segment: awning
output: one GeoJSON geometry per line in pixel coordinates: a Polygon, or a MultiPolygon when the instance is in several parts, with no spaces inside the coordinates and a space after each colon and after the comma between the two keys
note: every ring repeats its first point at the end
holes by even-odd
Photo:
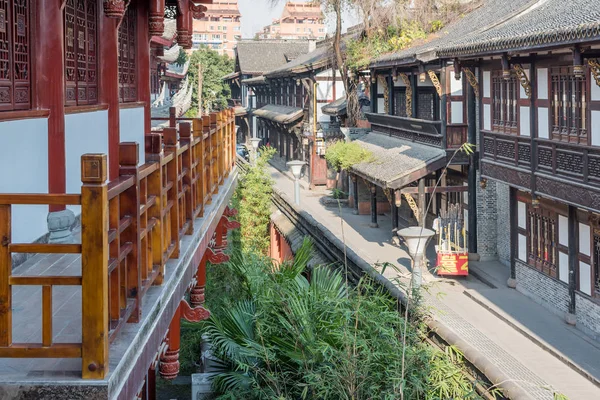
{"type": "Polygon", "coordinates": [[[327,115],[334,116],[346,115],[347,104],[346,97],[344,96],[323,106],[322,108],[322,112],[327,115]]]}
{"type": "Polygon", "coordinates": [[[234,112],[235,116],[243,116],[247,115],[248,111],[245,107],[241,106],[237,106],[235,107],[234,108],[234,112]]]}
{"type": "Polygon", "coordinates": [[[401,188],[444,167],[446,163],[446,154],[444,150],[396,138],[383,133],[371,132],[355,140],[360,146],[372,152],[375,160],[354,165],[351,169],[352,172],[375,184],[384,188],[395,189],[401,188]]]}
{"type": "Polygon", "coordinates": [[[254,111],[253,110],[253,115],[262,118],[275,122],[283,124],[290,124],[295,122],[299,120],[303,117],[303,109],[301,108],[285,106],[273,105],[267,105],[263,107],[254,111]]]}

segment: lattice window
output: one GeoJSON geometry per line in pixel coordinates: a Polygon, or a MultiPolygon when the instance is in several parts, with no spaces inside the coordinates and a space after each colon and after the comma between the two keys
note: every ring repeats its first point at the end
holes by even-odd
{"type": "MultiPolygon", "coordinates": [[[[393,105],[394,115],[402,117],[407,117],[406,106],[406,92],[404,88],[395,89],[393,95],[393,101],[394,101],[393,105]]],[[[386,114],[389,110],[385,110],[386,114]]]]}
{"type": "Polygon", "coordinates": [[[94,0],[67,0],[64,9],[64,45],[66,97],[65,105],[76,105],[95,104],[98,100],[97,32],[98,12],[98,3],[94,0]]]}
{"type": "Polygon", "coordinates": [[[557,216],[555,212],[541,207],[533,208],[530,203],[528,206],[528,263],[543,273],[554,278],[558,278],[558,258],[557,239],[558,235],[557,228],[557,216]]]}
{"type": "Polygon", "coordinates": [[[30,0],[0,0],[0,111],[29,109],[31,104],[31,94],[30,73],[31,69],[30,56],[30,0]]]}
{"type": "Polygon", "coordinates": [[[119,90],[120,102],[132,102],[137,101],[137,75],[136,52],[137,39],[136,38],[136,23],[137,13],[133,4],[130,4],[123,19],[119,28],[118,39],[119,90]]]}
{"type": "Polygon", "coordinates": [[[586,98],[586,77],[579,78],[574,75],[572,66],[568,67],[555,67],[550,69],[551,77],[551,117],[552,139],[582,144],[587,144],[588,140],[586,114],[587,109],[586,98]]]}
{"type": "Polygon", "coordinates": [[[504,79],[502,75],[502,71],[494,71],[492,75],[492,131],[502,133],[517,134],[517,106],[518,82],[514,72],[509,80],[504,79]]]}

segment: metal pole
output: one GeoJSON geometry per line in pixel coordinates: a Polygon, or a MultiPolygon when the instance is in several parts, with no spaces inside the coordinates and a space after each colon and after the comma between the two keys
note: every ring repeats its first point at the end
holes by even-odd
{"type": "Polygon", "coordinates": [[[299,179],[295,177],[294,184],[294,190],[295,200],[295,204],[299,206],[300,204],[300,186],[299,179]]]}
{"type": "Polygon", "coordinates": [[[421,288],[420,287],[422,282],[422,270],[421,272],[423,256],[419,255],[420,256],[415,256],[415,260],[414,258],[413,263],[412,282],[413,290],[417,290],[421,288]]]}
{"type": "Polygon", "coordinates": [[[376,193],[377,187],[373,184],[370,189],[371,191],[371,223],[369,226],[372,228],[376,228],[378,227],[377,216],[377,204],[376,193]]]}

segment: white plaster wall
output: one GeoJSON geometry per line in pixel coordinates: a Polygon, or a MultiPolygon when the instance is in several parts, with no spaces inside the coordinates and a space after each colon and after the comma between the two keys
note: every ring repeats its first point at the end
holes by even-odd
{"type": "Polygon", "coordinates": [[[491,71],[483,71],[483,85],[482,83],[483,89],[483,97],[488,98],[492,97],[491,96],[491,71]]]}
{"type": "Polygon", "coordinates": [[[590,257],[591,253],[591,248],[590,250],[591,242],[591,236],[590,229],[589,225],[584,224],[579,222],[579,249],[580,253],[590,257]]]}
{"type": "Polygon", "coordinates": [[[463,115],[463,102],[459,101],[452,101],[451,104],[451,123],[454,124],[462,124],[464,120],[463,115]]]}
{"type": "Polygon", "coordinates": [[[406,87],[406,86],[403,80],[399,75],[396,81],[394,81],[394,86],[397,87],[406,87]]]}
{"type": "Polygon", "coordinates": [[[562,215],[558,215],[558,220],[559,243],[560,244],[568,247],[568,218],[562,215]]]}
{"type": "Polygon", "coordinates": [[[520,125],[520,129],[519,134],[522,136],[530,136],[530,108],[525,106],[521,106],[519,110],[520,125]]]}
{"type": "Polygon", "coordinates": [[[526,229],[526,222],[527,218],[526,211],[526,204],[522,202],[518,202],[517,208],[518,210],[518,227],[524,229],[526,229]]]}
{"type": "MultiPolygon", "coordinates": [[[[591,144],[594,146],[600,146],[600,111],[592,111],[591,114],[591,144]]],[[[595,83],[592,83],[592,86],[595,86],[595,83]]]]}
{"type": "Polygon", "coordinates": [[[519,234],[518,237],[518,258],[522,261],[526,262],[527,260],[527,240],[525,235],[519,234]]]}
{"type": "Polygon", "coordinates": [[[591,295],[591,281],[590,277],[591,273],[591,266],[585,262],[579,261],[579,275],[580,291],[588,295],[591,295]]]}
{"type": "MultiPolygon", "coordinates": [[[[3,173],[0,182],[0,193],[48,193],[48,125],[47,118],[0,122],[0,135],[2,139],[2,147],[0,151],[0,169],[3,173]]],[[[42,205],[38,206],[12,206],[12,243],[30,243],[47,233],[47,222],[48,206],[42,205]]]]}
{"type": "Polygon", "coordinates": [[[340,98],[345,96],[345,90],[343,82],[338,81],[337,80],[335,84],[336,90],[336,97],[338,97],[334,100],[340,99],[340,98]]]}
{"type": "Polygon", "coordinates": [[[483,107],[484,113],[483,111],[484,126],[484,130],[491,130],[491,105],[489,104],[484,104],[483,107]]]}
{"type": "Polygon", "coordinates": [[[538,87],[537,95],[538,99],[548,99],[548,68],[539,68],[537,71],[537,89],[538,87]]]}
{"type": "Polygon", "coordinates": [[[433,87],[433,84],[428,74],[426,74],[426,78],[425,82],[420,82],[420,81],[417,77],[417,87],[433,87]]]}
{"type": "MultiPolygon", "coordinates": [[[[317,88],[317,100],[320,100],[333,101],[332,96],[333,98],[333,82],[329,81],[318,81],[317,88]]],[[[322,103],[321,106],[323,105],[322,103]]]]}
{"type": "Polygon", "coordinates": [[[387,112],[387,110],[385,108],[385,102],[383,98],[378,98],[377,101],[377,113],[382,114],[386,114],[387,112]]]}
{"type": "Polygon", "coordinates": [[[568,284],[568,264],[569,261],[567,253],[559,252],[559,279],[564,282],[568,284]]]}
{"type": "Polygon", "coordinates": [[[120,142],[137,142],[139,145],[139,166],[145,163],[145,151],[144,138],[145,134],[144,123],[144,107],[138,108],[120,109],[120,142]]]}
{"type": "Polygon", "coordinates": [[[450,78],[449,76],[450,82],[450,87],[451,95],[455,96],[459,96],[463,94],[462,76],[461,74],[461,79],[457,80],[454,78],[454,74],[451,74],[450,78]]]}
{"type": "Polygon", "coordinates": [[[600,99],[600,88],[597,84],[590,71],[590,76],[589,74],[588,78],[591,83],[591,100],[594,101],[599,101],[600,99]]]}
{"type": "Polygon", "coordinates": [[[385,79],[380,79],[378,76],[377,81],[377,94],[382,94],[384,93],[385,85],[385,79]]]}
{"type": "Polygon", "coordinates": [[[538,110],[538,137],[541,138],[548,139],[549,137],[549,132],[548,113],[548,109],[544,107],[539,107],[538,110]]]}
{"type": "MultiPolygon", "coordinates": [[[[522,85],[521,86],[519,82],[520,94],[520,99],[527,99],[527,95],[522,85]]],[[[524,72],[528,79],[529,80],[530,75],[529,68],[531,68],[527,65],[523,65],[524,72]]]]}
{"type": "MultiPolygon", "coordinates": [[[[80,164],[81,156],[86,153],[103,153],[108,155],[108,110],[71,114],[65,116],[65,139],[66,161],[66,189],[67,193],[81,193],[81,168],[80,164]]],[[[68,206],[76,214],[80,214],[80,206],[68,206]]]]}

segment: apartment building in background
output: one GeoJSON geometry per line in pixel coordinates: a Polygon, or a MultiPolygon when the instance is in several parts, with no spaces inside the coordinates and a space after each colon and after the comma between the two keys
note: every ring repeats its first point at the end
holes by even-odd
{"type": "Polygon", "coordinates": [[[241,14],[240,14],[237,0],[214,0],[212,4],[206,4],[207,10],[203,18],[193,20],[193,49],[198,49],[201,45],[205,45],[221,54],[225,54],[232,58],[234,57],[234,49],[238,41],[241,37],[241,14]]]}
{"type": "Polygon", "coordinates": [[[319,5],[309,2],[296,2],[288,1],[285,6],[280,19],[274,20],[272,24],[263,28],[263,30],[257,33],[257,38],[262,39],[289,39],[293,40],[308,39],[315,39],[320,40],[324,39],[327,33],[323,13],[319,5]]]}

